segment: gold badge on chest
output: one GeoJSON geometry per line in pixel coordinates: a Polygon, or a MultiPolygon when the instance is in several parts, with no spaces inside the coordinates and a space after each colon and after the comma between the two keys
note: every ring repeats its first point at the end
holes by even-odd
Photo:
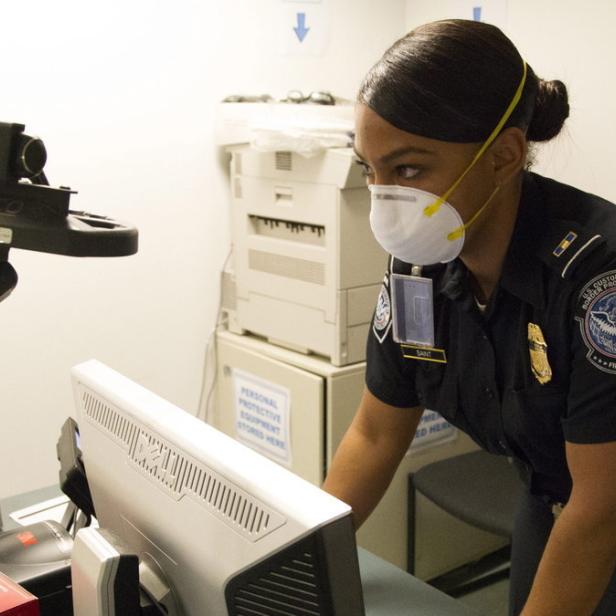
{"type": "Polygon", "coordinates": [[[552,380],[552,371],[548,360],[547,351],[547,345],[543,333],[538,325],[532,323],[528,323],[528,340],[532,372],[540,384],[545,384],[552,380]]]}

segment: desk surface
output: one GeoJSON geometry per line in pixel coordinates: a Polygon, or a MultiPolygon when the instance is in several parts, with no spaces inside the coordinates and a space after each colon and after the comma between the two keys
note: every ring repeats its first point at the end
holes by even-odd
{"type": "Polygon", "coordinates": [[[369,552],[359,548],[358,552],[366,612],[366,616],[478,616],[477,612],[432,587],[404,571],[394,566],[369,552]]]}
{"type": "MultiPolygon", "coordinates": [[[[478,616],[476,612],[400,569],[359,547],[358,552],[366,612],[366,616],[478,616]]],[[[4,530],[13,528],[17,525],[7,516],[11,512],[59,495],[59,489],[54,486],[37,490],[0,501],[4,530]]]]}

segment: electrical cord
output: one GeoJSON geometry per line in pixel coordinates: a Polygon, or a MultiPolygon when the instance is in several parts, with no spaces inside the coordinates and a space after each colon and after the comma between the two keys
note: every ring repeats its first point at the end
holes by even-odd
{"type": "Polygon", "coordinates": [[[217,365],[216,356],[217,352],[216,343],[216,334],[219,330],[221,326],[226,325],[227,320],[222,318],[223,280],[226,268],[233,252],[233,246],[231,246],[223,264],[219,277],[219,297],[215,325],[208,336],[205,349],[204,358],[203,376],[200,391],[200,395],[197,410],[197,418],[202,419],[207,423],[211,423],[210,410],[211,399],[215,386],[217,375],[217,365]],[[208,378],[208,370],[210,350],[213,350],[214,360],[214,370],[209,388],[207,388],[208,378]]]}

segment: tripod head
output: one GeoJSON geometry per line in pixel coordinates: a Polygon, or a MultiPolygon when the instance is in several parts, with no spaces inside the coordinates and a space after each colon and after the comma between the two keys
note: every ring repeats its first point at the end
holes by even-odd
{"type": "Polygon", "coordinates": [[[107,217],[69,209],[70,196],[76,192],[65,186],[57,188],[50,187],[44,172],[47,155],[42,139],[24,134],[25,125],[0,122],[0,301],[7,297],[17,284],[17,274],[8,261],[9,249],[14,248],[72,256],[95,256],[99,257],[128,256],[137,252],[138,242],[137,228],[107,217]]]}

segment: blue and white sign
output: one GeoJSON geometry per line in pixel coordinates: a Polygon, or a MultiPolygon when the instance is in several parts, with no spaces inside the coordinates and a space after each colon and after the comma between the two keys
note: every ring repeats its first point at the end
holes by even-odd
{"type": "Polygon", "coordinates": [[[426,409],[423,414],[417,429],[415,437],[409,450],[410,453],[430,447],[443,444],[454,440],[457,436],[458,430],[440,415],[437,412],[426,409]]]}
{"type": "Polygon", "coordinates": [[[290,468],[292,458],[290,432],[290,393],[288,389],[267,381],[249,373],[238,370],[233,370],[233,378],[236,414],[236,438],[240,441],[277,462],[290,468]]]}
{"type": "Polygon", "coordinates": [[[278,19],[276,26],[279,53],[283,55],[299,55],[318,56],[323,55],[329,46],[330,36],[330,13],[329,0],[282,0],[279,6],[278,19]]]}

